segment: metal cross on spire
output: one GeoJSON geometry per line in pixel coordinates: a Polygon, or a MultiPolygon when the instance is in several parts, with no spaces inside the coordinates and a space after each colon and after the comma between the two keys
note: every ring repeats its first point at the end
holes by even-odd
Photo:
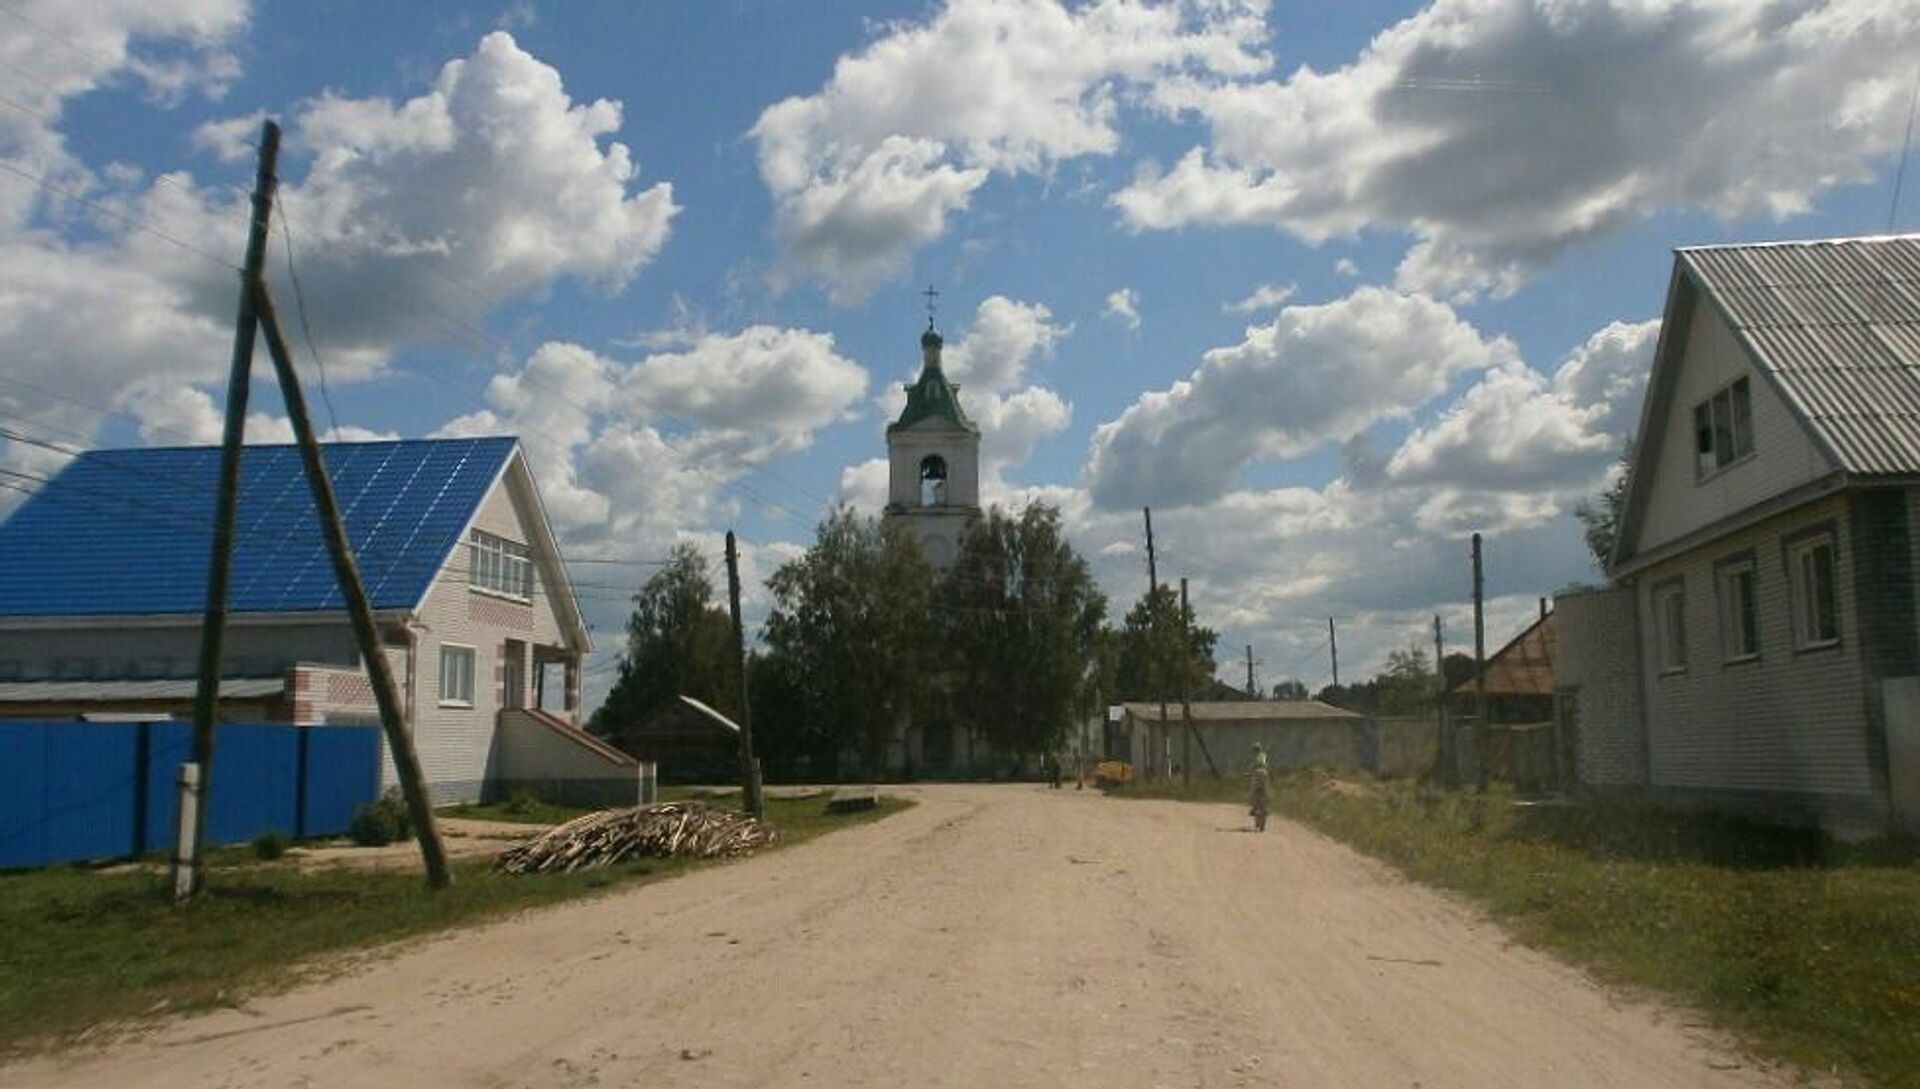
{"type": "Polygon", "coordinates": [[[922,293],[927,299],[927,309],[929,321],[928,329],[932,330],[935,326],[935,318],[937,307],[937,299],[940,293],[931,285],[922,293]]]}

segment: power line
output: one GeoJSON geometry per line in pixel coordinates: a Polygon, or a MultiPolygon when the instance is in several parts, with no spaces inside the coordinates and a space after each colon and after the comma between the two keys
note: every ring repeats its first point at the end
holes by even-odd
{"type": "Polygon", "coordinates": [[[1910,98],[1909,110],[1906,121],[1902,150],[1898,165],[1890,203],[1887,232],[1891,233],[1895,228],[1897,210],[1899,205],[1907,161],[1911,153],[1913,129],[1916,107],[1920,105],[1920,71],[1916,71],[1914,90],[1910,98]]]}
{"type": "Polygon", "coordinates": [[[110,207],[55,184],[44,177],[19,168],[7,162],[0,161],[0,170],[31,182],[47,191],[91,208],[100,213],[125,224],[133,229],[160,239],[237,273],[240,267],[225,259],[110,207]]]}
{"type": "MultiPolygon", "coordinates": [[[[0,168],[65,198],[87,206],[138,231],[144,232],[238,273],[240,267],[174,235],[8,163],[0,162],[0,168]]],[[[305,337],[320,369],[322,393],[337,437],[338,423],[327,385],[323,362],[315,347],[299,281],[293,267],[291,238],[287,233],[288,263],[305,337]]],[[[748,476],[757,473],[825,503],[829,501],[737,453],[717,449],[718,456],[731,461],[748,476]]],[[[738,479],[722,483],[721,487],[737,491],[765,509],[781,513],[804,525],[811,525],[811,520],[784,504],[764,496],[738,479]]],[[[519,352],[487,331],[443,310],[429,294],[421,299],[448,322],[465,328],[511,357],[519,352]]],[[[591,417],[600,413],[578,402],[533,371],[522,368],[521,379],[545,387],[549,393],[591,417]]],[[[421,264],[423,268],[470,295],[485,306],[488,300],[478,290],[433,264],[421,264]]],[[[686,452],[661,435],[662,443],[690,472],[696,468],[686,452]]],[[[60,36],[2,4],[0,9],[52,38],[60,36]]],[[[53,119],[20,103],[6,100],[9,105],[51,124],[53,119]]],[[[696,431],[696,427],[689,421],[655,409],[656,416],[696,431]]],[[[451,383],[428,371],[413,371],[419,375],[452,388],[451,383]]],[[[289,231],[284,191],[280,196],[283,232],[289,231]]],[[[156,175],[154,181],[170,184],[164,176],[156,175]]],[[[565,459],[571,463],[572,451],[568,448],[565,459]]],[[[251,222],[251,212],[244,215],[251,222]]]]}
{"type": "Polygon", "coordinates": [[[298,318],[306,345],[316,365],[322,398],[327,408],[332,436],[337,438],[340,433],[335,407],[331,399],[324,361],[316,345],[309,320],[305,297],[296,267],[289,217],[283,213],[279,217],[285,252],[287,271],[294,293],[298,318]]]}

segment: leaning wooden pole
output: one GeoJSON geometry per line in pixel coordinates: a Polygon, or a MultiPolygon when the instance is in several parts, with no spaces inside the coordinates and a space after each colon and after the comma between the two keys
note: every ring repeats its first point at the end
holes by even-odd
{"type": "Polygon", "coordinates": [[[295,436],[338,583],[347,606],[358,647],[368,673],[395,769],[414,827],[429,885],[437,890],[450,886],[452,878],[403,704],[345,528],[283,333],[265,281],[257,279],[254,284],[258,314],[295,436]]]}
{"type": "Polygon", "coordinates": [[[190,760],[197,766],[200,804],[192,808],[194,826],[185,857],[175,861],[190,871],[178,885],[192,895],[203,883],[204,836],[211,786],[223,646],[238,490],[257,323],[253,285],[260,281],[268,236],[268,227],[277,180],[276,168],[281,129],[269,120],[263,124],[255,186],[251,197],[253,214],[241,272],[241,289],[228,380],[214,528],[199,651],[190,760]]]}

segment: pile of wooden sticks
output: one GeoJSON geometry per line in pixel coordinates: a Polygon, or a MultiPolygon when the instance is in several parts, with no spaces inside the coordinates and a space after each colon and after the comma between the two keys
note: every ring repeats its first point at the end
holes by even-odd
{"type": "Polygon", "coordinates": [[[700,802],[678,802],[631,809],[606,810],[579,817],[505,851],[495,859],[495,868],[508,873],[565,872],[611,865],[629,857],[677,857],[714,858],[746,854],[775,842],[773,827],[737,811],[717,809],[700,802]]]}

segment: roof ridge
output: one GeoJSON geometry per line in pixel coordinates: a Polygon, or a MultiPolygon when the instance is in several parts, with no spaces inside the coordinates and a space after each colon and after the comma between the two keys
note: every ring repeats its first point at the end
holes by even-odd
{"type": "MultiPolygon", "coordinates": [[[[482,435],[478,436],[452,436],[406,437],[391,439],[352,439],[320,441],[319,445],[324,448],[353,446],[358,447],[384,445],[419,445],[464,442],[519,442],[518,435],[482,435]]],[[[91,447],[80,451],[74,456],[83,457],[100,454],[118,454],[221,449],[223,444],[215,442],[154,445],[91,447]]],[[[262,443],[244,442],[244,450],[255,451],[298,449],[298,442],[282,442],[262,443]]]]}
{"type": "Polygon", "coordinates": [[[1728,250],[1795,247],[1865,243],[1882,243],[1898,241],[1920,241],[1920,232],[1897,232],[1852,236],[1837,236],[1808,239],[1784,239],[1738,242],[1710,243],[1674,247],[1675,253],[1689,253],[1728,250]]]}

